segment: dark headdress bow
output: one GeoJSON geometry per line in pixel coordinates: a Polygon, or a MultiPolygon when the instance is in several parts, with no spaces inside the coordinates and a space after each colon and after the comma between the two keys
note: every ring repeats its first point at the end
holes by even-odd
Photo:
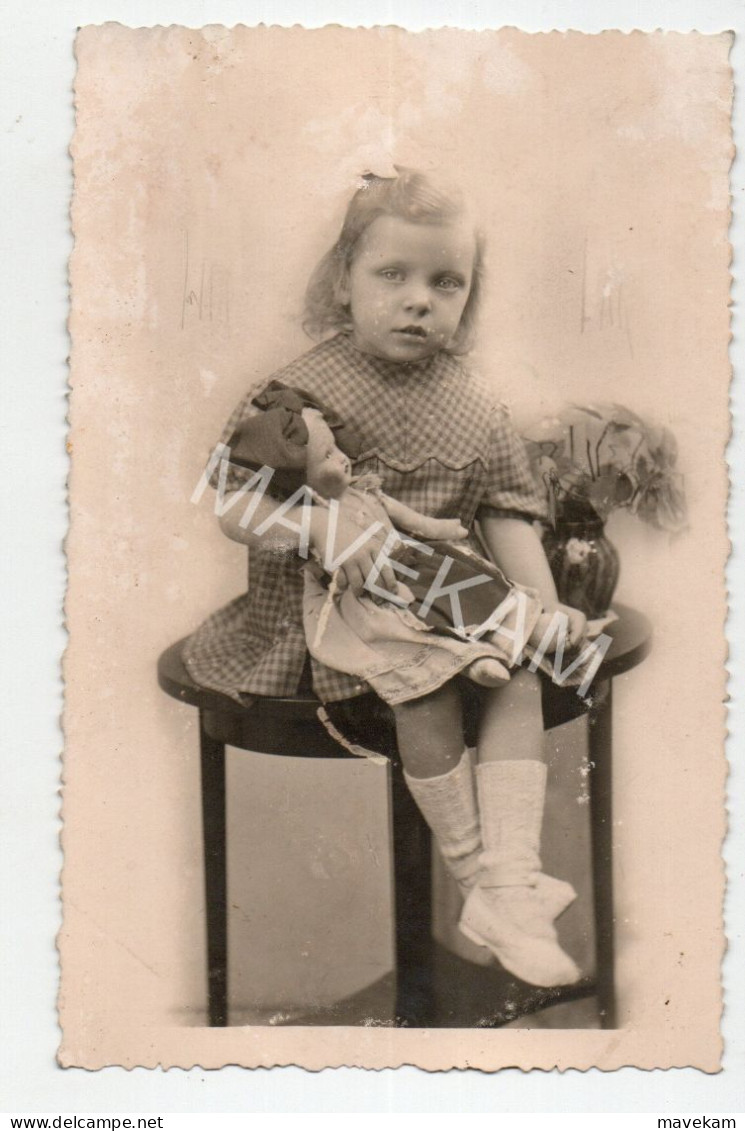
{"type": "Polygon", "coordinates": [[[302,409],[309,408],[319,411],[333,432],[337,445],[352,459],[358,458],[360,443],[356,434],[336,413],[317,398],[301,389],[289,387],[278,381],[273,381],[251,402],[263,411],[244,420],[235,431],[228,442],[231,462],[255,470],[265,466],[275,469],[270,489],[289,495],[299,488],[305,480],[307,457],[308,429],[302,417],[302,409]]]}

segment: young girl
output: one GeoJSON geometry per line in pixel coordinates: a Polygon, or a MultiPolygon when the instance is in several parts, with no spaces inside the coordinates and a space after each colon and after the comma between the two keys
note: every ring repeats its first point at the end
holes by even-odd
{"type": "MultiPolygon", "coordinates": [[[[307,329],[318,335],[336,334],[272,376],[287,386],[300,388],[329,405],[359,436],[354,472],[379,475],[386,494],[417,511],[437,518],[458,519],[470,532],[477,518],[489,553],[508,577],[537,591],[546,612],[561,608],[534,523],[546,513],[522,447],[502,406],[456,359],[468,344],[478,302],[482,264],[482,243],[460,200],[419,173],[402,169],[395,178],[368,177],[350,202],[339,239],[317,267],[307,291],[307,329]]],[[[450,680],[428,695],[394,707],[397,740],[410,789],[465,897],[461,929],[471,940],[488,947],[508,970],[529,983],[548,986],[576,982],[580,971],[558,943],[553,921],[575,897],[570,885],[542,874],[539,850],[546,781],[539,677],[521,668],[504,685],[485,692],[478,737],[476,783],[464,745],[462,709],[458,681],[450,680]]],[[[210,618],[189,642],[184,659],[196,681],[234,695],[292,695],[302,687],[306,660],[297,536],[271,519],[277,504],[264,495],[244,526],[245,503],[224,509],[220,524],[227,536],[250,547],[250,591],[210,618]]],[[[313,688],[327,706],[345,703],[370,690],[364,682],[312,661],[313,688]]],[[[339,583],[361,593],[386,539],[382,532],[365,540],[339,566],[339,583]]],[[[323,557],[328,539],[329,510],[319,505],[311,509],[310,547],[323,557]]],[[[226,443],[245,419],[257,412],[253,389],[232,414],[221,439],[226,443]]],[[[357,541],[360,532],[339,520],[333,541],[337,556],[357,541]]],[[[231,464],[225,487],[237,493],[251,477],[252,471],[231,464]]],[[[585,618],[567,608],[570,642],[580,643],[585,618]]],[[[394,592],[398,581],[390,565],[384,567],[377,583],[394,592]]]]}

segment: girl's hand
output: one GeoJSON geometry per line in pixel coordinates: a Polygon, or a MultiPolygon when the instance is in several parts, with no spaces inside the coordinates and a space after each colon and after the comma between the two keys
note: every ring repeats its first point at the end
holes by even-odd
{"type": "Polygon", "coordinates": [[[578,651],[586,639],[587,627],[587,619],[586,615],[576,608],[567,605],[559,604],[556,609],[567,616],[567,645],[571,651],[578,651]]]}
{"type": "MultiPolygon", "coordinates": [[[[558,603],[549,610],[544,610],[540,616],[532,633],[529,638],[529,643],[535,647],[540,645],[557,612],[565,618],[565,646],[569,652],[577,652],[586,638],[587,624],[587,618],[582,612],[568,605],[558,603]]],[[[557,643],[562,634],[554,632],[546,650],[551,654],[555,653],[557,643]]]]}
{"type": "MultiPolygon", "coordinates": [[[[364,593],[366,580],[373,575],[377,587],[396,593],[399,582],[385,555],[380,563],[382,567],[378,573],[378,558],[385,544],[389,531],[381,529],[367,537],[355,551],[346,556],[344,551],[361,536],[359,527],[347,521],[342,513],[338,513],[338,518],[333,546],[329,548],[333,559],[344,558],[336,573],[338,586],[341,591],[349,587],[357,595],[364,593]]],[[[327,551],[329,512],[325,507],[314,506],[312,510],[310,543],[315,555],[320,562],[324,563],[327,551]]]]}

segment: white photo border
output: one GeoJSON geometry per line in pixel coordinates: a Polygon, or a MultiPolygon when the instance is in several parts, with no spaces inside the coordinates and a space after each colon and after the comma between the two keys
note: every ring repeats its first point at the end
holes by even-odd
{"type": "MultiPolygon", "coordinates": [[[[745,1061],[745,990],[740,976],[744,957],[745,774],[737,756],[745,735],[743,640],[745,636],[745,335],[737,304],[743,293],[743,282],[733,284],[732,400],[734,435],[729,451],[731,473],[730,650],[730,832],[725,850],[730,883],[725,924],[731,947],[725,961],[724,1072],[712,1077],[695,1070],[543,1073],[426,1073],[413,1068],[375,1072],[345,1068],[312,1074],[296,1068],[180,1072],[59,1069],[54,1060],[59,1038],[55,1008],[58,971],[54,937],[59,927],[59,762],[62,689],[58,663],[66,641],[63,622],[66,452],[67,260],[72,245],[67,216],[71,187],[73,44],[76,27],[115,19],[129,26],[181,23],[196,27],[211,23],[346,24],[352,26],[395,22],[412,30],[435,26],[497,27],[511,24],[525,30],[631,28],[737,32],[732,56],[736,85],[734,126],[737,148],[745,147],[745,9],[733,0],[635,4],[483,0],[464,23],[464,5],[433,0],[390,4],[375,0],[240,3],[233,0],[55,0],[37,5],[10,0],[5,9],[6,57],[2,76],[3,140],[11,173],[5,183],[6,256],[1,283],[6,329],[3,412],[10,421],[3,456],[4,514],[12,528],[2,560],[3,687],[12,706],[10,727],[4,734],[4,813],[0,859],[3,884],[3,1044],[0,1073],[9,1112],[265,1112],[460,1112],[561,1111],[732,1113],[742,1104],[742,1065],[745,1061]]],[[[732,167],[734,274],[745,251],[745,163],[740,155],[732,167]]]]}

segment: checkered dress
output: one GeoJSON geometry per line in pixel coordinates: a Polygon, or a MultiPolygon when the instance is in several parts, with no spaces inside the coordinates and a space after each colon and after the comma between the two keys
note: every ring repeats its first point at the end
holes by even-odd
{"type": "MultiPolygon", "coordinates": [[[[360,352],[345,333],[321,344],[271,376],[275,379],[317,396],[353,426],[362,443],[354,474],[372,472],[381,477],[383,491],[422,513],[444,518],[457,518],[470,529],[481,507],[533,519],[545,517],[546,502],[532,475],[523,445],[511,426],[506,408],[452,356],[442,352],[420,363],[393,364],[360,352]]],[[[183,659],[196,682],[240,699],[250,695],[283,696],[296,693],[307,657],[302,623],[303,561],[298,557],[272,553],[260,545],[249,549],[249,591],[210,617],[190,638],[183,659]]],[[[368,685],[313,661],[313,687],[324,702],[350,698],[369,690],[368,685]]],[[[238,405],[227,423],[220,440],[225,444],[241,421],[258,410],[250,403],[260,390],[254,387],[238,405]]],[[[230,464],[225,489],[235,491],[250,478],[252,472],[230,464]]]]}

